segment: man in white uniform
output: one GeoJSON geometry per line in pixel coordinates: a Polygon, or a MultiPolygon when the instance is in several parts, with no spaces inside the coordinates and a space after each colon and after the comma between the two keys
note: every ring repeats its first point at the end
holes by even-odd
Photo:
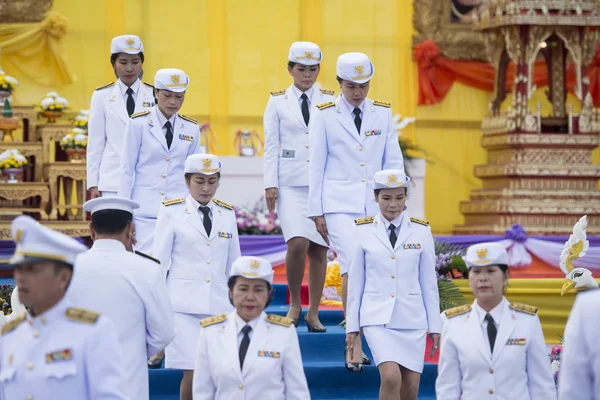
{"type": "Polygon", "coordinates": [[[147,366],[148,357],[164,349],[174,337],[173,314],[168,298],[166,283],[159,264],[126,250],[126,244],[133,230],[133,211],[139,205],[130,199],[115,197],[101,197],[87,201],[84,205],[84,210],[92,213],[92,220],[90,224],[91,236],[94,241],[92,248],[78,257],[76,264],[77,270],[68,293],[69,298],[75,303],[101,312],[112,320],[116,326],[121,352],[125,361],[128,395],[131,399],[142,400],[149,400],[149,386],[147,366]]]}

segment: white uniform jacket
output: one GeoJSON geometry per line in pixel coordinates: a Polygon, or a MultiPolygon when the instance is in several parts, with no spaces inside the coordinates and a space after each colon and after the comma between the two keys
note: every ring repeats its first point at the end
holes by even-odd
{"type": "MultiPolygon", "coordinates": [[[[308,186],[309,167],[308,163],[309,157],[309,130],[303,118],[299,101],[294,92],[293,85],[284,91],[272,92],[265,111],[263,121],[265,141],[264,150],[264,179],[265,189],[270,188],[308,186]]],[[[335,100],[332,91],[314,88],[310,102],[311,106],[310,112],[311,118],[318,110],[315,105],[335,100]]]]}
{"type": "Polygon", "coordinates": [[[3,399],[36,399],[43,400],[66,399],[91,400],[119,400],[130,399],[124,390],[127,386],[120,350],[113,323],[105,317],[83,309],[72,308],[69,300],[64,298],[58,304],[43,314],[35,317],[23,314],[3,327],[0,343],[0,389],[3,399]]]}
{"type": "Polygon", "coordinates": [[[578,295],[572,309],[565,329],[564,344],[561,360],[559,378],[559,400],[600,400],[600,349],[598,345],[598,333],[600,329],[600,290],[593,290],[578,295]]]}
{"type": "Polygon", "coordinates": [[[385,169],[404,169],[403,159],[393,121],[390,106],[386,103],[374,102],[367,98],[365,101],[360,136],[354,123],[354,119],[340,95],[333,105],[312,113],[309,128],[310,151],[309,196],[309,217],[324,215],[326,213],[351,213],[373,215],[379,211],[373,199],[373,177],[376,172],[385,169]]]}
{"type": "Polygon", "coordinates": [[[234,311],[228,315],[215,317],[223,322],[202,327],[200,331],[193,384],[193,396],[195,400],[254,400],[258,399],[299,400],[308,400],[310,396],[303,368],[297,333],[294,326],[270,322],[266,314],[262,314],[252,335],[242,370],[240,368],[238,338],[234,311]]]}
{"type": "Polygon", "coordinates": [[[123,153],[121,160],[118,195],[122,197],[130,198],[140,204],[140,208],[134,211],[135,216],[156,218],[162,201],[186,196],[189,192],[185,184],[184,175],[184,165],[186,156],[200,152],[199,142],[200,136],[199,126],[189,119],[178,114],[175,119],[173,134],[173,139],[170,150],[167,146],[165,135],[161,126],[157,115],[159,111],[156,105],[148,113],[131,118],[126,128],[123,153]]]}
{"type": "MultiPolygon", "coordinates": [[[[125,131],[129,118],[125,101],[118,81],[98,89],[92,95],[88,125],[88,142],[86,159],[87,175],[87,188],[96,187],[101,191],[118,191],[119,169],[125,131]]],[[[149,110],[154,104],[153,86],[146,83],[140,83],[135,103],[135,113],[149,110]]]]}
{"type": "Polygon", "coordinates": [[[360,327],[391,324],[395,329],[422,329],[434,333],[441,333],[441,321],[439,315],[439,298],[435,265],[434,243],[430,228],[421,221],[404,216],[395,247],[392,247],[382,218],[379,214],[372,219],[372,223],[367,223],[356,226],[355,252],[349,266],[348,301],[346,323],[346,332],[358,332],[360,327]]]}
{"type": "Polygon", "coordinates": [[[163,275],[167,277],[167,284],[174,312],[213,315],[231,311],[232,307],[229,300],[227,282],[232,263],[241,255],[235,212],[228,204],[213,200],[212,209],[212,227],[210,236],[207,236],[201,219],[188,194],[187,200],[160,207],[155,233],[153,251],[153,256],[160,260],[163,270],[163,275]]]}
{"type": "Polygon", "coordinates": [[[125,362],[128,394],[131,399],[149,400],[149,385],[147,367],[147,358],[164,349],[171,341],[175,335],[172,309],[167,299],[168,295],[165,281],[160,265],[150,260],[127,251],[121,242],[108,239],[96,240],[91,249],[79,255],[76,261],[73,279],[66,294],[72,302],[83,307],[96,310],[112,320],[115,325],[123,358],[125,362]]]}
{"type": "Polygon", "coordinates": [[[478,312],[486,313],[475,303],[447,310],[442,314],[443,325],[436,391],[437,400],[479,400],[484,399],[507,400],[556,400],[557,396],[552,374],[548,353],[539,319],[532,306],[521,306],[515,303],[511,305],[504,297],[493,354],[490,350],[489,342],[478,316],[478,312]]]}

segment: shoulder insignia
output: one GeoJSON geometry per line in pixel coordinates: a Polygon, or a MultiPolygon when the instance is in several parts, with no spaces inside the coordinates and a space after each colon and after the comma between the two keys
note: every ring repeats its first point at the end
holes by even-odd
{"type": "Polygon", "coordinates": [[[146,258],[159,264],[160,264],[160,261],[157,259],[149,255],[136,250],[135,253],[136,254],[142,257],[146,258]]]}
{"type": "Polygon", "coordinates": [[[229,204],[214,198],[213,199],[212,201],[216,204],[227,209],[233,210],[233,206],[229,204]]]}
{"type": "Polygon", "coordinates": [[[176,198],[178,199],[173,199],[161,202],[165,206],[169,206],[175,204],[177,204],[185,202],[185,198],[176,198]]]}
{"type": "Polygon", "coordinates": [[[382,101],[374,100],[373,103],[375,106],[386,107],[384,108],[389,108],[391,107],[391,103],[390,102],[386,102],[382,101]]]}
{"type": "Polygon", "coordinates": [[[328,95],[332,95],[333,96],[335,95],[335,91],[334,90],[324,89],[320,89],[321,93],[328,95]]]}
{"type": "Polygon", "coordinates": [[[131,119],[139,117],[150,113],[150,111],[148,110],[146,111],[145,111],[133,114],[130,117],[131,119]]]}
{"type": "Polygon", "coordinates": [[[184,119],[185,120],[194,124],[198,125],[198,121],[197,120],[187,116],[180,114],[178,114],[180,118],[184,119]]]}
{"type": "Polygon", "coordinates": [[[25,317],[26,313],[22,313],[9,322],[7,323],[2,327],[1,334],[4,335],[12,331],[18,327],[25,319],[25,317]]]}
{"type": "Polygon", "coordinates": [[[426,226],[429,226],[429,223],[430,222],[415,218],[413,218],[411,216],[410,221],[412,222],[426,226]]]}
{"type": "Polygon", "coordinates": [[[273,96],[278,96],[282,95],[286,93],[286,92],[285,88],[284,90],[274,91],[269,93],[273,96]]]}
{"type": "Polygon", "coordinates": [[[528,314],[533,315],[537,314],[538,309],[537,307],[524,304],[520,303],[512,302],[510,303],[510,307],[514,310],[528,314]]]}
{"type": "Polygon", "coordinates": [[[472,308],[470,304],[465,304],[467,305],[463,305],[452,308],[445,310],[445,314],[447,318],[451,318],[460,315],[470,312],[472,308]]]}
{"type": "Polygon", "coordinates": [[[324,103],[317,105],[317,108],[320,110],[325,110],[323,109],[329,108],[335,106],[335,102],[331,101],[331,102],[324,103]]]}
{"type": "Polygon", "coordinates": [[[356,219],[355,222],[356,225],[361,225],[366,224],[373,223],[374,217],[368,217],[364,218],[356,219]]]}
{"type": "Polygon", "coordinates": [[[143,84],[152,88],[154,88],[154,85],[146,82],[142,82],[143,84]]]}
{"type": "Polygon", "coordinates": [[[202,327],[206,327],[215,324],[220,323],[226,320],[226,314],[222,314],[220,315],[214,316],[203,319],[199,322],[202,327]]]}
{"type": "Polygon", "coordinates": [[[84,323],[91,324],[95,324],[99,318],[100,314],[96,312],[80,308],[75,308],[73,307],[68,309],[65,313],[66,317],[71,320],[84,323]]]}
{"type": "Polygon", "coordinates": [[[103,86],[98,87],[94,90],[99,90],[110,87],[115,84],[115,82],[111,82],[103,86]]]}
{"type": "Polygon", "coordinates": [[[283,317],[279,315],[273,314],[268,314],[267,317],[267,321],[271,322],[271,323],[283,326],[288,327],[293,323],[293,320],[289,318],[283,317]]]}

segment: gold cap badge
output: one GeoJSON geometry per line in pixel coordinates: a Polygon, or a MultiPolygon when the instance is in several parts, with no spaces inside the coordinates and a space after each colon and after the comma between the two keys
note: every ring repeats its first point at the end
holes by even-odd
{"type": "Polygon", "coordinates": [[[203,158],[202,162],[203,164],[203,168],[209,168],[211,166],[212,162],[210,158],[203,158]]]}
{"type": "Polygon", "coordinates": [[[175,83],[176,84],[180,82],[180,75],[178,74],[173,74],[172,76],[171,74],[171,79],[172,83],[175,83]]]}
{"type": "Polygon", "coordinates": [[[362,65],[356,65],[355,68],[356,73],[360,75],[364,72],[364,66],[362,65]]]}
{"type": "Polygon", "coordinates": [[[389,175],[388,178],[388,185],[395,184],[397,183],[397,175],[389,175]]]}
{"type": "Polygon", "coordinates": [[[487,256],[488,250],[487,248],[481,248],[476,251],[479,258],[483,259],[484,258],[487,256]]]}
{"type": "Polygon", "coordinates": [[[260,265],[260,261],[256,260],[250,260],[249,264],[250,268],[254,269],[258,269],[260,265]]]}
{"type": "Polygon", "coordinates": [[[126,41],[127,45],[132,46],[136,43],[135,42],[134,38],[130,38],[132,37],[126,39],[126,41]]]}

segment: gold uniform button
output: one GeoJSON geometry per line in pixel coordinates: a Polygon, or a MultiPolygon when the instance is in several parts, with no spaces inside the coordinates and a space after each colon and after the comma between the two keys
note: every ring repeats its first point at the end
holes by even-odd
{"type": "Polygon", "coordinates": [[[206,246],[210,246],[210,242],[206,242],[206,246]]]}
{"type": "Polygon", "coordinates": [[[309,145],[308,144],[304,147],[309,148],[309,145]]]}
{"type": "Polygon", "coordinates": [[[27,398],[27,400],[33,400],[33,397],[30,395],[28,395],[27,398]]]}
{"type": "Polygon", "coordinates": [[[363,162],[361,162],[360,165],[363,166],[366,164],[363,162]]]}
{"type": "Polygon", "coordinates": [[[160,175],[163,177],[161,178],[166,178],[167,175],[165,174],[160,175]]]}
{"type": "Polygon", "coordinates": [[[489,371],[490,374],[493,374],[494,372],[494,370],[490,368],[489,371]]]}
{"type": "Polygon", "coordinates": [[[359,151],[362,151],[363,149],[363,147],[359,147],[359,151]]]}
{"type": "Polygon", "coordinates": [[[494,390],[490,389],[489,392],[489,394],[494,394],[494,390]]]}
{"type": "Polygon", "coordinates": [[[307,134],[309,134],[309,131],[307,130],[304,132],[307,134]]]}
{"type": "Polygon", "coordinates": [[[32,362],[29,362],[27,365],[27,369],[29,370],[33,370],[34,366],[32,362]]]}
{"type": "Polygon", "coordinates": [[[37,338],[38,337],[40,336],[40,332],[36,330],[36,331],[33,332],[33,336],[37,338]]]}
{"type": "Polygon", "coordinates": [[[165,193],[166,192],[162,191],[161,190],[160,195],[164,195],[165,193]]]}
{"type": "Polygon", "coordinates": [[[209,279],[204,280],[208,283],[210,283],[211,280],[209,279]]]}
{"type": "Polygon", "coordinates": [[[394,298],[395,298],[395,294],[392,294],[391,297],[394,298]]]}
{"type": "Polygon", "coordinates": [[[395,256],[391,256],[391,258],[393,261],[396,257],[395,256]]]}
{"type": "Polygon", "coordinates": [[[239,386],[240,391],[241,389],[242,391],[244,387],[241,383],[239,386]]]}
{"type": "Polygon", "coordinates": [[[165,157],[166,162],[167,161],[170,161],[170,157],[166,156],[168,157],[165,157]]]}
{"type": "Polygon", "coordinates": [[[363,182],[366,182],[366,179],[364,178],[360,180],[363,182]]]}
{"type": "Polygon", "coordinates": [[[391,275],[391,278],[394,279],[395,279],[395,275],[391,275]]]}
{"type": "Polygon", "coordinates": [[[207,259],[206,264],[210,264],[211,263],[209,259],[208,261],[207,259]]]}

